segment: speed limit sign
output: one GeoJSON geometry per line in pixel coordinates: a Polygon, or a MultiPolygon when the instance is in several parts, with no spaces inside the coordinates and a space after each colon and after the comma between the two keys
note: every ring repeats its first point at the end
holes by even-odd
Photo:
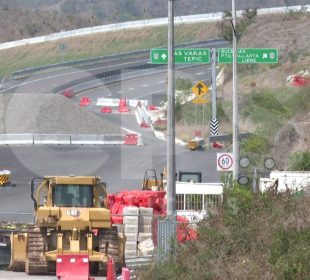
{"type": "Polygon", "coordinates": [[[233,169],[233,154],[231,153],[217,153],[217,171],[232,171],[233,169]]]}

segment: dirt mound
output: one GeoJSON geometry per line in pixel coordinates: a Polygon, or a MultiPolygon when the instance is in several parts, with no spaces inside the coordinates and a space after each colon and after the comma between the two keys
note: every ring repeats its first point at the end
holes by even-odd
{"type": "Polygon", "coordinates": [[[86,109],[82,108],[68,100],[63,96],[51,94],[9,94],[0,96],[0,133],[18,133],[55,134],[120,134],[121,129],[94,115],[86,109]]]}

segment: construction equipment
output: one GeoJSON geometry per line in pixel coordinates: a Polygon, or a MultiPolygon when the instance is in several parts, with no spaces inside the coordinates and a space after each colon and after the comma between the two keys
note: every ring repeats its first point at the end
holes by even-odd
{"type": "MultiPolygon", "coordinates": [[[[151,190],[155,191],[164,190],[167,182],[167,169],[166,166],[161,174],[160,172],[160,179],[158,179],[157,174],[155,169],[149,169],[145,170],[144,178],[142,186],[142,190],[151,190]]],[[[189,171],[179,171],[178,177],[178,181],[181,182],[185,182],[190,183],[188,182],[201,183],[202,181],[202,176],[201,172],[189,171]]],[[[176,174],[176,182],[177,180],[177,172],[176,174]]]]}
{"type": "Polygon", "coordinates": [[[156,191],[164,189],[164,185],[166,184],[167,171],[165,167],[163,171],[160,175],[160,179],[157,178],[157,174],[155,169],[149,169],[145,170],[145,172],[142,186],[142,190],[151,190],[156,191]]]}
{"type": "Polygon", "coordinates": [[[77,270],[72,269],[72,263],[81,264],[89,263],[91,271],[95,273],[104,274],[109,257],[113,257],[117,266],[121,267],[124,262],[124,241],[118,234],[117,227],[111,226],[110,213],[107,204],[107,196],[105,183],[100,182],[100,178],[92,176],[48,176],[41,178],[33,178],[31,182],[31,197],[34,203],[35,217],[35,224],[27,226],[27,232],[11,233],[11,254],[10,269],[14,271],[25,271],[29,274],[44,274],[55,273],[56,269],[58,277],[68,275],[68,279],[77,279],[75,274],[77,270]],[[66,266],[60,262],[65,261],[68,257],[71,264],[66,266]],[[35,182],[42,181],[35,192],[35,182]]]}
{"type": "Polygon", "coordinates": [[[187,146],[186,144],[187,149],[189,149],[191,151],[202,150],[204,148],[205,144],[205,139],[200,137],[196,137],[188,141],[187,146]]]}
{"type": "Polygon", "coordinates": [[[179,182],[189,182],[198,183],[202,183],[202,176],[201,172],[187,171],[179,171],[179,182]]]}
{"type": "Polygon", "coordinates": [[[8,170],[4,170],[0,171],[0,187],[2,186],[6,186],[11,184],[11,172],[8,170]]]}

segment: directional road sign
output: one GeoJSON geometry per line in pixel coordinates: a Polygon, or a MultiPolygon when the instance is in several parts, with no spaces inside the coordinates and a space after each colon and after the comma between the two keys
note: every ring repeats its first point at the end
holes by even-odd
{"type": "Polygon", "coordinates": [[[207,103],[207,99],[206,99],[203,97],[197,97],[195,98],[194,98],[192,102],[195,104],[206,104],[207,103]]]}
{"type": "MultiPolygon", "coordinates": [[[[184,64],[206,64],[210,63],[210,50],[206,48],[190,48],[188,49],[175,49],[174,52],[175,63],[184,64]]],[[[150,59],[152,64],[167,64],[168,62],[168,50],[166,49],[151,49],[150,54],[150,59]]]]}
{"type": "Polygon", "coordinates": [[[232,171],[233,169],[233,154],[231,153],[217,153],[217,171],[232,171]]]}
{"type": "MultiPolygon", "coordinates": [[[[240,63],[246,64],[257,63],[277,63],[278,61],[278,51],[277,49],[265,48],[260,49],[258,48],[239,48],[237,52],[237,62],[240,63]]],[[[218,62],[221,63],[232,63],[233,61],[233,53],[231,48],[220,48],[218,51],[218,62]]]]}
{"type": "Polygon", "coordinates": [[[197,82],[192,88],[192,92],[198,97],[201,97],[205,95],[208,91],[208,87],[201,81],[197,82]]]}

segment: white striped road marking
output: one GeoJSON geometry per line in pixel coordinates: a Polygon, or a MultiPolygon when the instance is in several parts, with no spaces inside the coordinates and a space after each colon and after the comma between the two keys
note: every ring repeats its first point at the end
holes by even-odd
{"type": "Polygon", "coordinates": [[[195,74],[197,75],[197,76],[205,74],[204,72],[200,72],[195,74]]]}
{"type": "Polygon", "coordinates": [[[162,80],[158,82],[159,84],[166,83],[164,82],[166,81],[162,80]]]}
{"type": "Polygon", "coordinates": [[[133,91],[135,89],[133,88],[129,88],[128,91],[133,91]]]}
{"type": "Polygon", "coordinates": [[[142,87],[148,87],[148,85],[147,84],[143,84],[142,87]]]}

